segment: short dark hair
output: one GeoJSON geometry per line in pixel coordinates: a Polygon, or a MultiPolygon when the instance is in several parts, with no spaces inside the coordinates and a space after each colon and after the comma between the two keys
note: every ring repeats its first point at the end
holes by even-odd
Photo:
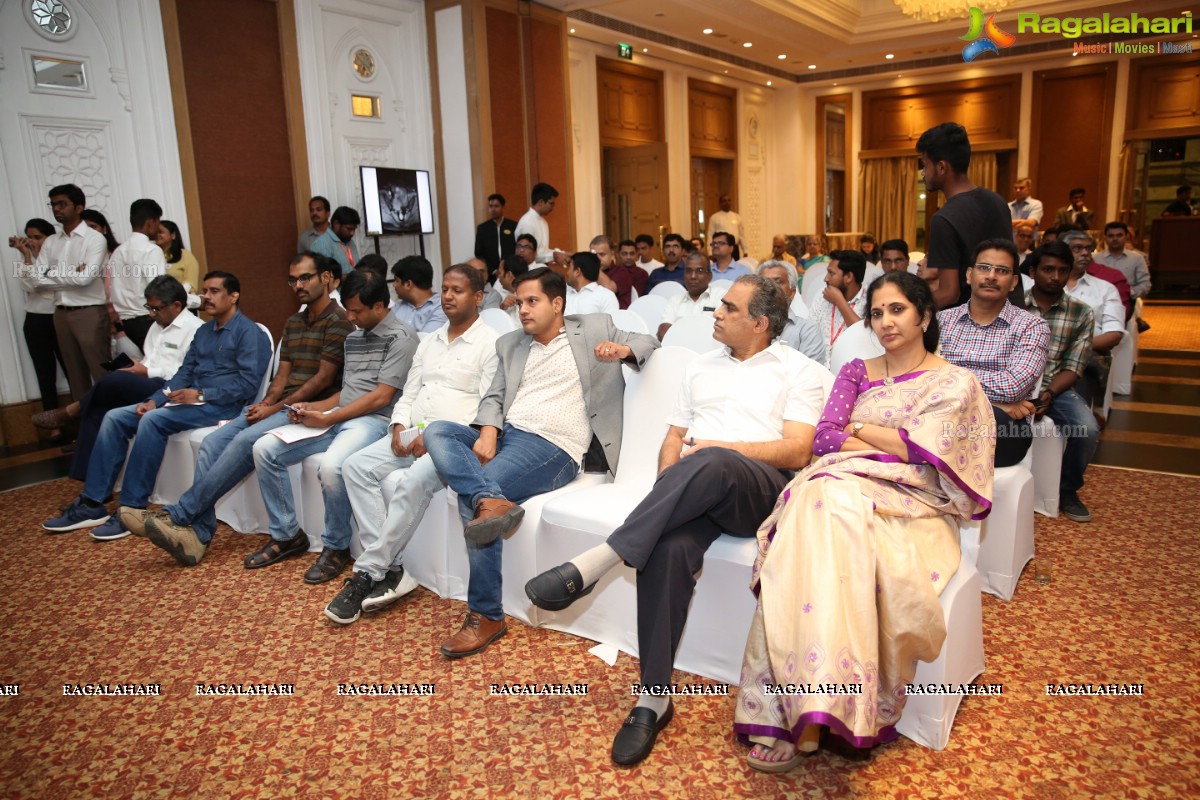
{"type": "Polygon", "coordinates": [[[82,220],[94,222],[103,228],[103,234],[106,240],[108,252],[111,253],[120,245],[112,231],[111,226],[105,215],[98,210],[89,208],[84,210],[80,215],[82,220]]]}
{"type": "Polygon", "coordinates": [[[326,198],[322,196],[314,196],[310,198],[309,205],[310,205],[314,202],[319,202],[327,213],[330,211],[331,207],[330,201],[326,198]]]}
{"type": "Polygon", "coordinates": [[[600,269],[600,260],[595,254],[588,251],[581,251],[572,255],[571,259],[573,264],[584,276],[588,281],[593,282],[598,280],[600,269]]]}
{"type": "Polygon", "coordinates": [[[361,223],[361,219],[359,213],[353,208],[346,206],[339,206],[332,214],[331,221],[340,225],[357,225],[361,223]]]}
{"type": "Polygon", "coordinates": [[[377,273],[386,282],[388,271],[388,266],[385,258],[379,254],[373,253],[368,253],[360,258],[354,267],[357,269],[365,269],[377,273]]]}
{"type": "Polygon", "coordinates": [[[506,200],[504,196],[498,193],[492,193],[487,197],[487,201],[491,202],[490,201],[494,200],[498,201],[501,206],[506,206],[506,200]]]}
{"type": "Polygon", "coordinates": [[[902,252],[907,258],[909,254],[909,247],[906,241],[902,239],[892,239],[884,242],[880,245],[879,249],[881,253],[886,250],[893,250],[902,252]]]}
{"type": "Polygon", "coordinates": [[[73,205],[86,205],[86,198],[84,193],[81,188],[74,184],[66,184],[56,186],[50,189],[47,196],[52,200],[55,196],[66,196],[73,205]]]}
{"type": "Polygon", "coordinates": [[[184,240],[177,224],[170,220],[164,219],[160,219],[160,225],[168,229],[173,236],[166,259],[167,263],[177,263],[180,259],[185,246],[184,240]]]}
{"type": "Polygon", "coordinates": [[[221,279],[223,289],[229,294],[240,293],[240,281],[234,274],[226,271],[213,270],[206,273],[202,279],[202,283],[212,279],[221,279]]]}
{"type": "Polygon", "coordinates": [[[514,280],[514,288],[528,281],[537,281],[543,293],[547,295],[551,300],[557,297],[566,300],[566,285],[562,276],[547,267],[538,267],[528,271],[514,280]]]}
{"type": "Polygon", "coordinates": [[[925,131],[918,140],[915,150],[935,163],[942,161],[947,162],[955,173],[962,174],[967,172],[971,157],[971,147],[967,132],[963,126],[952,122],[946,122],[925,131]]]}
{"type": "Polygon", "coordinates": [[[157,275],[147,285],[144,290],[144,296],[147,300],[154,298],[168,305],[176,302],[180,303],[182,309],[187,309],[187,293],[182,284],[171,275],[157,275]]]}
{"type": "Polygon", "coordinates": [[[1129,227],[1125,222],[1117,220],[1108,222],[1104,227],[1105,234],[1109,229],[1121,229],[1127,234],[1129,234],[1129,227]]]}
{"type": "Polygon", "coordinates": [[[719,237],[723,237],[728,244],[732,247],[736,246],[736,238],[732,233],[725,231],[719,231],[714,233],[710,245],[719,237]]]}
{"type": "Polygon", "coordinates": [[[146,223],[152,220],[161,220],[163,211],[160,205],[153,199],[143,198],[133,202],[130,207],[130,222],[132,229],[136,231],[143,227],[146,223]]]}
{"type": "Polygon", "coordinates": [[[559,192],[551,184],[540,182],[534,185],[531,192],[531,205],[537,205],[539,202],[548,201],[559,196],[559,192]]]}
{"type": "Polygon", "coordinates": [[[1180,186],[1176,189],[1176,195],[1178,196],[1185,193],[1190,192],[1192,188],[1190,185],[1185,184],[1180,186]]]}
{"type": "Polygon", "coordinates": [[[639,234],[635,239],[635,244],[646,244],[652,247],[654,246],[654,240],[652,236],[648,234],[639,234]]]}
{"type": "Polygon", "coordinates": [[[871,312],[873,294],[887,284],[895,284],[908,301],[913,304],[922,320],[928,314],[929,324],[923,335],[924,348],[931,353],[936,351],[940,338],[936,304],[932,291],[927,283],[916,275],[905,271],[891,271],[874,280],[867,291],[866,314],[866,323],[873,331],[871,312]]]}
{"type": "Polygon", "coordinates": [[[628,247],[635,248],[636,250],[636,245],[634,241],[629,239],[624,239],[619,242],[617,246],[618,253],[621,248],[628,247]]]}
{"type": "Polygon", "coordinates": [[[869,233],[865,233],[860,236],[859,240],[860,244],[865,243],[876,243],[875,237],[869,233]]]}
{"type": "Polygon", "coordinates": [[[752,286],[753,292],[747,310],[750,317],[767,317],[769,324],[769,338],[774,339],[780,335],[788,322],[788,304],[783,292],[775,282],[759,275],[751,275],[740,276],[734,281],[735,285],[740,283],[752,286]]]}
{"type": "Polygon", "coordinates": [[[536,252],[538,245],[536,238],[530,234],[526,233],[522,233],[521,235],[516,238],[516,242],[520,242],[526,239],[531,245],[536,252]]]}
{"type": "Polygon", "coordinates": [[[30,228],[34,228],[45,236],[50,236],[55,233],[55,229],[52,223],[42,218],[32,218],[26,222],[22,231],[26,231],[30,228]]]}
{"type": "Polygon", "coordinates": [[[979,242],[975,248],[972,255],[972,265],[978,260],[980,254],[985,250],[991,249],[1000,250],[1008,254],[1012,260],[1012,266],[1015,272],[1021,260],[1015,244],[1014,240],[1007,238],[991,238],[979,242]]]}
{"type": "Polygon", "coordinates": [[[669,233],[663,239],[664,248],[668,242],[676,242],[685,250],[689,249],[690,245],[688,241],[681,235],[677,233],[669,233]]]}
{"type": "Polygon", "coordinates": [[[1074,266],[1074,258],[1069,247],[1064,241],[1054,240],[1043,244],[1032,250],[1026,260],[1025,266],[1031,276],[1043,258],[1048,256],[1062,260],[1069,268],[1074,266]]]}
{"type": "MultiPolygon", "coordinates": [[[[444,277],[453,274],[458,274],[464,276],[468,282],[472,292],[480,292],[484,291],[485,283],[483,277],[477,269],[465,263],[460,263],[451,266],[444,271],[444,277]]],[[[510,256],[507,258],[514,258],[518,261],[520,261],[522,266],[526,266],[523,260],[515,256],[510,256]]]]}
{"type": "Polygon", "coordinates": [[[339,262],[328,256],[310,251],[303,251],[294,256],[290,262],[289,267],[298,265],[306,258],[312,260],[317,271],[318,278],[323,273],[327,272],[333,274],[335,278],[341,278],[341,267],[339,262]]]}
{"type": "Polygon", "coordinates": [[[1086,191],[1084,187],[1076,187],[1069,190],[1069,197],[1072,197],[1076,195],[1085,195],[1086,191]]]}
{"type": "Polygon", "coordinates": [[[339,292],[343,306],[349,299],[356,298],[365,306],[370,308],[380,303],[387,305],[391,300],[386,282],[375,272],[370,270],[354,269],[342,281],[339,288],[339,292]]]}
{"type": "Polygon", "coordinates": [[[433,280],[433,268],[429,261],[422,256],[413,254],[405,257],[394,263],[391,271],[393,276],[403,282],[410,281],[420,289],[427,290],[431,289],[433,280]]]}
{"type": "Polygon", "coordinates": [[[502,259],[501,263],[504,269],[515,277],[519,277],[528,271],[529,267],[523,258],[514,254],[506,257],[502,259]]]}
{"type": "Polygon", "coordinates": [[[837,261],[839,270],[853,275],[857,283],[862,284],[865,278],[866,264],[866,259],[864,254],[856,250],[836,250],[829,254],[832,261],[837,261]]]}

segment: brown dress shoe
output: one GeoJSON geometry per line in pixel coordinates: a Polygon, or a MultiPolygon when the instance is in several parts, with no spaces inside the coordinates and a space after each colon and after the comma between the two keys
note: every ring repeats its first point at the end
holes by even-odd
{"type": "Polygon", "coordinates": [[[69,424],[72,418],[64,408],[58,408],[35,413],[32,417],[32,424],[36,427],[48,430],[54,430],[62,428],[69,424]]]}
{"type": "Polygon", "coordinates": [[[464,533],[467,539],[479,545],[487,545],[499,537],[509,535],[519,527],[523,518],[524,510],[521,506],[502,498],[483,498],[477,502],[475,518],[464,527],[464,533]]]}
{"type": "Polygon", "coordinates": [[[482,652],[494,641],[507,633],[507,625],[505,620],[493,621],[478,613],[469,611],[460,631],[443,642],[439,651],[447,658],[461,658],[482,652]]]}

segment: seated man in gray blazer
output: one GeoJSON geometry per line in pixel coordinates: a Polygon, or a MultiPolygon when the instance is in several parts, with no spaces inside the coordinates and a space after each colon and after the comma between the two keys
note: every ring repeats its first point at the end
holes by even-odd
{"type": "MultiPolygon", "coordinates": [[[[507,632],[501,600],[501,571],[502,537],[518,529],[524,512],[517,503],[567,484],[576,477],[587,455],[614,473],[618,463],[622,430],[624,380],[621,363],[639,369],[659,344],[654,337],[617,330],[607,314],[562,316],[567,287],[561,276],[544,267],[531,270],[513,282],[523,330],[504,334],[496,343],[500,366],[471,427],[442,420],[431,423],[424,432],[424,444],[440,476],[459,496],[460,514],[464,520],[470,569],[467,617],[460,631],[441,644],[441,654],[452,659],[477,654],[507,632]]],[[[592,253],[577,253],[574,258],[596,258],[592,253]]]]}

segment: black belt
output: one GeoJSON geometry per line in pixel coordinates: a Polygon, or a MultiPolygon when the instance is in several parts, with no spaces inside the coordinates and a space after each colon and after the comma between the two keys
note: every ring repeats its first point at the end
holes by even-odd
{"type": "Polygon", "coordinates": [[[56,309],[60,310],[69,311],[91,308],[104,307],[108,304],[102,303],[98,304],[94,304],[79,306],[56,305],[56,309]]]}

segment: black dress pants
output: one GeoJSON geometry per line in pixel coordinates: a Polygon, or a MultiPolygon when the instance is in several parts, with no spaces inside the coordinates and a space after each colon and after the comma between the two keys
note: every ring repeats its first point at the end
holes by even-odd
{"type": "Polygon", "coordinates": [[[103,376],[80,400],[80,428],[68,476],[82,482],[86,479],[89,460],[105,414],[110,410],[142,402],[155,393],[165,382],[160,378],[148,378],[130,372],[114,371],[103,376]]]}
{"type": "Polygon", "coordinates": [[[778,496],[789,480],[785,472],[727,449],[714,447],[686,456],[663,472],[651,491],[607,541],[628,565],[638,570],[638,631],[642,684],[649,687],[670,685],[674,659],[686,620],[698,572],[706,551],[722,532],[741,537],[754,536],[763,520],[771,514],[778,496]]]}
{"type": "Polygon", "coordinates": [[[1021,462],[1030,448],[1032,441],[1032,426],[1027,417],[1016,421],[996,406],[992,406],[995,418],[996,434],[996,441],[994,465],[997,468],[1012,466],[1021,462]]]}

